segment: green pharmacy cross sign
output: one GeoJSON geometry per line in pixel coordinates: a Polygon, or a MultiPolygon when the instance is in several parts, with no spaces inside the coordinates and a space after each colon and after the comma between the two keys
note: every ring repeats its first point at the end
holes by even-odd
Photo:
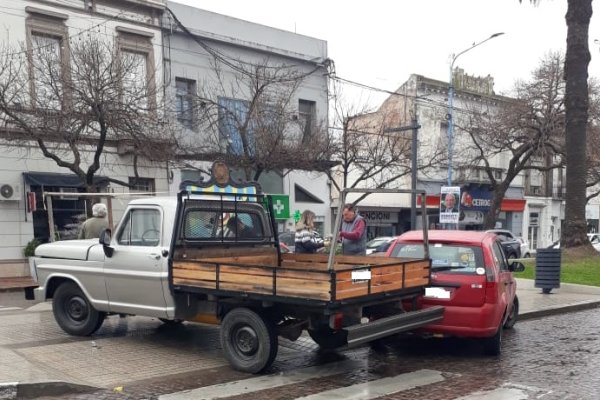
{"type": "Polygon", "coordinates": [[[275,219],[290,219],[289,195],[270,195],[272,199],[273,208],[275,215],[275,219]]]}

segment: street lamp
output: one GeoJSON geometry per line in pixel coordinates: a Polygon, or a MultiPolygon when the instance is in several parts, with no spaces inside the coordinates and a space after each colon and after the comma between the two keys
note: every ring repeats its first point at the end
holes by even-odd
{"type": "Polygon", "coordinates": [[[448,105],[448,112],[447,116],[448,122],[447,126],[448,146],[448,176],[447,185],[452,187],[452,168],[453,124],[454,126],[453,117],[453,99],[454,95],[453,74],[453,66],[458,57],[478,46],[494,38],[504,34],[504,32],[493,33],[490,37],[480,42],[475,43],[470,47],[456,54],[452,54],[452,59],[450,64],[449,75],[448,105]]]}

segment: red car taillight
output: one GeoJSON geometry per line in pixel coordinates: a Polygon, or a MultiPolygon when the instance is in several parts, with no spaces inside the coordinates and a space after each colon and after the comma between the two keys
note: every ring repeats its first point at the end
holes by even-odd
{"type": "Polygon", "coordinates": [[[487,282],[486,284],[485,297],[485,302],[494,304],[497,303],[498,299],[498,292],[497,287],[498,283],[496,282],[487,282]]]}

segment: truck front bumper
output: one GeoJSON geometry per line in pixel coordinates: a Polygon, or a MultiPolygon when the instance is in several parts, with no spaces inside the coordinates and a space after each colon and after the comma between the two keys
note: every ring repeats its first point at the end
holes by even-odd
{"type": "Polygon", "coordinates": [[[347,347],[354,347],[385,337],[395,334],[412,330],[420,327],[443,319],[444,306],[435,306],[429,308],[407,312],[379,319],[363,324],[359,324],[344,328],[347,333],[347,347]]]}

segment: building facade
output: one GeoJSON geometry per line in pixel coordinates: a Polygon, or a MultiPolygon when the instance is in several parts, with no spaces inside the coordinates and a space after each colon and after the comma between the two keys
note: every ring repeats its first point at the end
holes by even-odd
{"type": "MultiPolygon", "coordinates": [[[[162,88],[162,34],[160,26],[165,5],[163,0],[131,0],[117,2],[108,0],[62,1],[4,0],[1,21],[0,42],[5,53],[0,57],[9,57],[16,63],[24,59],[31,85],[23,88],[25,104],[15,102],[15,107],[23,109],[31,106],[32,112],[51,117],[62,108],[58,98],[74,98],[56,82],[46,82],[39,63],[52,59],[65,77],[76,72],[76,65],[71,64],[73,52],[79,42],[93,36],[121,57],[135,59],[137,67],[130,77],[132,83],[154,88],[162,88]],[[52,90],[60,91],[62,96],[52,97],[52,90]],[[39,107],[47,95],[46,106],[39,107]]],[[[46,152],[56,154],[57,161],[42,152],[40,145],[15,124],[4,123],[0,129],[0,181],[3,195],[0,200],[0,261],[6,269],[23,259],[23,248],[34,238],[43,241],[49,240],[48,213],[42,192],[79,192],[85,187],[81,179],[69,169],[58,165],[62,161],[73,161],[73,157],[80,157],[82,165],[89,165],[97,149],[93,139],[76,147],[77,154],[60,150],[65,143],[59,139],[46,141],[46,152]]],[[[108,182],[107,177],[127,183],[135,176],[133,154],[115,137],[109,137],[101,156],[101,166],[96,175],[95,185],[100,191],[128,193],[130,189],[108,182]]],[[[57,237],[72,238],[80,217],[86,213],[85,203],[81,198],[65,195],[54,198],[54,219],[57,237]]],[[[148,159],[139,158],[137,164],[138,185],[131,188],[147,191],[168,192],[168,180],[164,165],[148,159]]],[[[157,105],[161,102],[161,91],[155,91],[146,97],[147,101],[157,105]]],[[[126,201],[114,201],[116,221],[126,201]]]]}
{"type": "MultiPolygon", "coordinates": [[[[172,165],[174,178],[170,186],[172,192],[176,191],[182,180],[202,178],[213,160],[211,154],[223,152],[233,154],[242,149],[241,134],[245,119],[251,124],[258,124],[248,114],[248,102],[263,101],[248,84],[259,80],[253,71],[265,69],[263,79],[278,92],[290,96],[284,103],[275,93],[266,98],[286,113],[289,123],[283,122],[280,128],[285,131],[299,129],[305,133],[327,121],[328,96],[327,57],[327,43],[321,40],[249,22],[176,3],[169,3],[173,14],[166,14],[164,20],[164,67],[167,92],[172,104],[167,106],[173,113],[182,129],[182,140],[190,150],[172,165]],[[300,76],[291,87],[272,84],[267,79],[274,79],[282,69],[289,71],[290,76],[300,76]],[[211,107],[216,110],[211,116],[211,107]]],[[[325,173],[284,169],[263,172],[258,179],[265,193],[289,196],[288,212],[277,220],[280,232],[294,230],[294,214],[310,208],[316,214],[317,228],[325,235],[330,234],[329,191],[328,180],[325,173]]],[[[246,178],[241,171],[233,171],[237,178],[246,178]]]]}
{"type": "MultiPolygon", "coordinates": [[[[403,149],[407,165],[412,164],[411,145],[412,135],[415,130],[410,129],[413,123],[418,123],[416,157],[417,173],[416,188],[427,193],[426,201],[429,228],[442,227],[439,217],[441,187],[447,186],[448,172],[448,109],[447,105],[448,83],[412,74],[407,81],[383,102],[375,114],[386,126],[382,130],[403,137],[408,146],[403,149]]],[[[454,121],[455,125],[453,141],[453,186],[459,186],[462,193],[459,229],[483,230],[484,216],[488,211],[492,196],[489,181],[482,165],[473,164],[467,157],[470,138],[457,127],[468,125],[470,114],[484,110],[492,112],[503,103],[512,100],[493,93],[493,80],[490,76],[482,78],[467,75],[458,68],[455,72],[454,121]]],[[[390,200],[378,195],[370,195],[362,204],[361,208],[367,216],[375,216],[372,230],[374,235],[397,235],[411,228],[411,195],[402,195],[390,200]]],[[[518,235],[524,235],[524,214],[526,202],[524,195],[523,178],[520,174],[511,183],[502,201],[497,226],[511,230],[518,235]]],[[[508,160],[504,154],[490,155],[488,161],[496,179],[502,180],[508,160]]],[[[411,174],[406,174],[390,185],[407,189],[411,187],[411,174]]],[[[373,120],[374,116],[370,114],[357,119],[373,120]]],[[[417,215],[420,215],[420,199],[416,200],[417,215]]],[[[416,219],[416,227],[421,227],[421,216],[416,219]]]]}

